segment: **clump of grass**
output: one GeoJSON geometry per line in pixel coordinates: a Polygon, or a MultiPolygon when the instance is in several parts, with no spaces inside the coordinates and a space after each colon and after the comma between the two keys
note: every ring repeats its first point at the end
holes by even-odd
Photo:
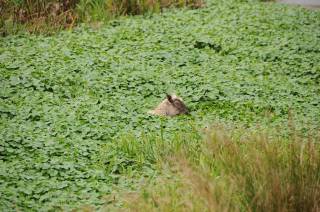
{"type": "Polygon", "coordinates": [[[75,26],[79,22],[101,22],[106,21],[118,16],[125,15],[135,15],[147,13],[160,12],[163,8],[172,7],[183,7],[198,8],[203,6],[204,4],[203,0],[53,0],[45,1],[47,0],[27,1],[29,0],[16,1],[0,0],[0,10],[1,14],[0,21],[0,35],[4,36],[8,34],[14,34],[20,31],[27,31],[33,33],[39,33],[50,34],[62,29],[69,29],[75,26]]]}
{"type": "Polygon", "coordinates": [[[174,7],[189,7],[194,9],[199,8],[204,6],[204,0],[94,0],[80,0],[78,4],[76,10],[81,20],[86,22],[110,20],[111,19],[118,16],[129,15],[137,15],[147,13],[156,13],[161,12],[163,8],[174,7]]]}
{"type": "Polygon", "coordinates": [[[176,155],[162,158],[162,164],[170,164],[171,172],[177,178],[161,180],[138,195],[130,195],[126,200],[125,207],[135,211],[320,211],[320,149],[319,136],[304,138],[292,135],[289,139],[274,138],[263,133],[243,133],[247,136],[238,136],[242,134],[229,133],[220,128],[215,128],[208,133],[208,137],[203,141],[198,154],[191,154],[185,151],[176,151],[176,155]]]}
{"type": "Polygon", "coordinates": [[[42,33],[49,34],[58,30],[69,28],[72,28],[75,24],[77,19],[77,15],[74,11],[74,8],[78,0],[51,0],[47,1],[45,0],[29,1],[25,0],[19,1],[12,1],[2,0],[1,5],[2,14],[0,18],[0,24],[1,30],[2,35],[13,34],[19,31],[26,31],[34,33],[42,33]]]}
{"type": "Polygon", "coordinates": [[[144,0],[140,1],[120,0],[108,0],[107,3],[110,14],[119,15],[133,15],[142,14],[148,12],[161,12],[159,11],[163,8],[172,7],[185,7],[198,8],[203,6],[203,1],[201,0],[144,0]]]}

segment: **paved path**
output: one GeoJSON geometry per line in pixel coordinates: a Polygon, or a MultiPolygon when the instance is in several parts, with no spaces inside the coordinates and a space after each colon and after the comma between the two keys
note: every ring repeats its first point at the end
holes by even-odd
{"type": "Polygon", "coordinates": [[[278,0],[278,2],[283,3],[293,4],[297,4],[305,7],[317,9],[320,9],[320,0],[278,0]]]}

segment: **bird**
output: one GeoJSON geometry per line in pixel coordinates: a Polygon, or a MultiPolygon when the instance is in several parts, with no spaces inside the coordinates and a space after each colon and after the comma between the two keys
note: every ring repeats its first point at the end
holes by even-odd
{"type": "Polygon", "coordinates": [[[188,114],[189,112],[188,108],[187,107],[184,103],[181,97],[177,96],[178,95],[172,94],[173,95],[166,94],[166,98],[154,109],[147,112],[152,115],[167,116],[174,116],[182,114],[188,114]]]}

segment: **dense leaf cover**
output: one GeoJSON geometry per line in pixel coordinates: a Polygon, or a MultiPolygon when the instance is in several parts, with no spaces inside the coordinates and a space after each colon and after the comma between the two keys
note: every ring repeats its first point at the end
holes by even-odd
{"type": "Polygon", "coordinates": [[[116,148],[117,137],[128,132],[140,137],[150,133],[161,134],[167,141],[176,131],[190,131],[193,126],[201,126],[215,120],[222,120],[240,123],[250,126],[254,124],[279,125],[287,122],[289,109],[294,115],[294,120],[301,129],[320,128],[320,12],[276,4],[227,0],[208,2],[207,7],[199,10],[170,10],[160,15],[137,16],[117,19],[97,30],[82,26],[71,32],[66,31],[52,37],[19,35],[0,39],[0,210],[5,211],[20,209],[45,210],[60,208],[72,208],[87,204],[98,206],[104,203],[103,195],[110,193],[115,186],[127,189],[133,188],[141,176],[149,178],[156,175],[152,160],[142,161],[138,158],[130,157],[116,148]],[[192,111],[190,115],[166,119],[150,116],[146,112],[162,100],[167,92],[175,92],[183,98],[192,111]]]}

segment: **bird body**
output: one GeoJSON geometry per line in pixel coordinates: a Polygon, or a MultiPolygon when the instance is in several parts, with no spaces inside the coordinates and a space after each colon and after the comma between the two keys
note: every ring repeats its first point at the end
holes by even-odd
{"type": "Polygon", "coordinates": [[[163,100],[155,109],[148,111],[148,113],[153,115],[168,116],[173,116],[183,114],[187,114],[188,112],[188,110],[186,106],[183,102],[182,98],[175,95],[168,95],[167,93],[166,99],[163,100]]]}

